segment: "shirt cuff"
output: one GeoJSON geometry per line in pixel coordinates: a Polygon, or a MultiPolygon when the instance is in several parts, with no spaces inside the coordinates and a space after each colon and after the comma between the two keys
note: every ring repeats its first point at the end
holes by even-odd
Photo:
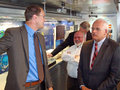
{"type": "Polygon", "coordinates": [[[84,85],[80,85],[80,89],[82,86],[86,86],[84,85]]]}

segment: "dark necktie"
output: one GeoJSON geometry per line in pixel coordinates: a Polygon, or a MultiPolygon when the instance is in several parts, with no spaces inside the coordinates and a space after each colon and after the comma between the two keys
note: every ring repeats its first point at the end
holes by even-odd
{"type": "Polygon", "coordinates": [[[94,64],[95,59],[98,53],[97,49],[98,47],[97,43],[95,43],[95,49],[94,54],[92,59],[92,63],[91,64],[90,69],[92,69],[94,64]]]}
{"type": "Polygon", "coordinates": [[[44,74],[42,60],[40,50],[39,45],[37,33],[35,33],[34,36],[34,40],[35,50],[37,63],[38,73],[39,78],[41,82],[44,80],[44,74]]]}

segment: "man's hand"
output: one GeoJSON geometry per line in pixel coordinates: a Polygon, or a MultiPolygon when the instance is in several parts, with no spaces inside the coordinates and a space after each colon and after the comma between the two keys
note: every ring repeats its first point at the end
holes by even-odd
{"type": "Polygon", "coordinates": [[[74,59],[75,58],[76,59],[80,57],[80,55],[75,55],[74,59]]]}
{"type": "Polygon", "coordinates": [[[90,89],[84,86],[82,86],[81,89],[84,90],[93,90],[91,89],[90,89]]]}
{"type": "Polygon", "coordinates": [[[67,54],[71,54],[71,52],[69,51],[67,51],[67,54]]]}
{"type": "Polygon", "coordinates": [[[50,53],[48,54],[47,55],[48,59],[49,58],[54,56],[50,53]]]}
{"type": "Polygon", "coordinates": [[[47,89],[49,90],[53,90],[53,88],[51,87],[49,88],[47,89]]]}

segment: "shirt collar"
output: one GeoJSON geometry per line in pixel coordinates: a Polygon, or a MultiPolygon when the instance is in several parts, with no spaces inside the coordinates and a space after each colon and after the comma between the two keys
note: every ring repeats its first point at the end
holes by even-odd
{"type": "Polygon", "coordinates": [[[76,48],[82,47],[83,43],[82,43],[78,46],[74,44],[76,48]]]}
{"type": "MultiPolygon", "coordinates": [[[[102,41],[97,42],[98,45],[102,45],[102,44],[106,38],[106,37],[101,40],[102,41]]],[[[97,41],[94,41],[94,45],[96,42],[97,41]]]]}
{"type": "Polygon", "coordinates": [[[30,27],[26,24],[25,25],[26,29],[28,33],[31,37],[34,35],[35,31],[30,27]]]}

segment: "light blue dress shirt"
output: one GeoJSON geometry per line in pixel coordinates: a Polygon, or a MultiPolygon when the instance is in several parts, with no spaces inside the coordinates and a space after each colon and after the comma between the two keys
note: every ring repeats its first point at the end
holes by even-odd
{"type": "MultiPolygon", "coordinates": [[[[26,29],[28,33],[28,40],[29,54],[29,70],[28,75],[26,81],[27,82],[31,82],[39,80],[38,73],[37,65],[36,58],[35,50],[34,43],[34,33],[37,33],[35,31],[26,24],[25,25],[26,29]]],[[[42,59],[42,63],[43,61],[42,53],[41,50],[42,52],[41,47],[40,45],[40,50],[42,59]]]]}

